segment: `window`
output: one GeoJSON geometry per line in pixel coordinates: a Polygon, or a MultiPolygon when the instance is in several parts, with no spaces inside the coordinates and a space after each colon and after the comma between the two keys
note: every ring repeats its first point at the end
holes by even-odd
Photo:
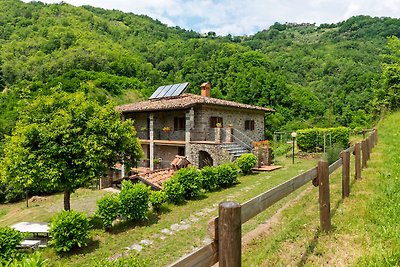
{"type": "Polygon", "coordinates": [[[221,127],[223,127],[223,118],[221,117],[210,117],[210,127],[213,128],[217,128],[217,124],[220,124],[221,127]]]}
{"type": "Polygon", "coordinates": [[[180,130],[185,130],[186,122],[185,117],[175,117],[174,120],[174,129],[175,131],[180,130]]]}
{"type": "Polygon", "coordinates": [[[245,123],[245,130],[249,130],[253,131],[255,129],[255,125],[254,120],[246,120],[245,123]]]}

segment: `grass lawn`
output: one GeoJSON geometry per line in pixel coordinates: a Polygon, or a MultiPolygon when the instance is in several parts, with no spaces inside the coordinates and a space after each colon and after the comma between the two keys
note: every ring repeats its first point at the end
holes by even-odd
{"type": "MultiPolygon", "coordinates": [[[[92,239],[88,247],[81,249],[63,257],[57,256],[51,248],[44,249],[43,254],[49,261],[50,266],[66,265],[71,266],[91,266],[100,260],[126,253],[126,248],[135,245],[141,245],[142,251],[130,250],[128,255],[136,255],[140,258],[148,260],[149,266],[163,266],[174,261],[195,248],[203,245],[207,240],[207,221],[217,215],[217,206],[219,202],[226,200],[234,200],[242,203],[259,194],[314,166],[317,161],[297,159],[295,164],[291,165],[291,159],[283,159],[284,168],[270,173],[261,173],[238,178],[240,183],[233,187],[216,192],[205,194],[200,200],[190,201],[181,206],[167,205],[162,213],[150,215],[148,220],[135,225],[129,224],[122,224],[108,232],[95,227],[92,232],[92,239]],[[170,231],[176,226],[186,226],[178,231],[170,231]],[[146,245],[139,243],[142,241],[150,243],[146,245]]],[[[62,194],[50,196],[44,201],[30,204],[29,208],[25,208],[25,202],[5,205],[0,205],[0,225],[9,225],[21,221],[49,221],[54,214],[62,209],[62,194]]],[[[79,190],[72,195],[72,209],[83,211],[91,215],[95,209],[95,201],[105,193],[103,191],[79,190]]],[[[263,213],[243,225],[243,233],[250,231],[265,221],[290,199],[297,195],[294,194],[279,202],[263,213]]]]}
{"type": "Polygon", "coordinates": [[[318,190],[311,190],[295,204],[283,211],[279,221],[263,237],[253,241],[248,244],[242,255],[243,266],[400,266],[400,220],[400,147],[394,144],[400,140],[398,125],[400,118],[399,112],[385,119],[379,126],[379,144],[374,149],[367,169],[363,170],[361,181],[354,182],[354,164],[352,164],[352,180],[350,197],[341,201],[341,173],[340,169],[333,174],[330,179],[332,225],[334,229],[329,233],[321,233],[319,227],[318,190]]]}

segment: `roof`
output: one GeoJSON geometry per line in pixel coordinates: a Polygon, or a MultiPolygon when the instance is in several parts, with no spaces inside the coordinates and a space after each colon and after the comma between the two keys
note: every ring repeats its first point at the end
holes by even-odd
{"type": "Polygon", "coordinates": [[[198,105],[203,104],[221,106],[254,110],[262,111],[267,112],[273,112],[274,110],[270,108],[267,108],[230,101],[214,98],[209,97],[205,97],[198,95],[186,93],[179,96],[165,98],[155,99],[122,105],[117,107],[117,110],[124,112],[133,112],[156,111],[169,110],[186,109],[198,105]]]}
{"type": "Polygon", "coordinates": [[[166,169],[156,170],[149,173],[143,174],[145,175],[138,175],[130,177],[130,178],[135,179],[137,179],[157,190],[162,190],[163,188],[162,184],[173,176],[175,172],[175,170],[170,168],[171,169],[166,169]]]}

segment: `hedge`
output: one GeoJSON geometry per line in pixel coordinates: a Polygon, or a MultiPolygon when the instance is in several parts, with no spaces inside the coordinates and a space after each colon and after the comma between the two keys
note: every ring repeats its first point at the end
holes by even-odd
{"type": "Polygon", "coordinates": [[[297,145],[301,151],[306,152],[313,152],[317,148],[323,148],[324,144],[324,139],[323,137],[326,133],[326,144],[337,144],[343,148],[347,148],[349,145],[350,133],[350,129],[345,127],[338,127],[334,128],[313,128],[301,130],[297,130],[297,145]]]}

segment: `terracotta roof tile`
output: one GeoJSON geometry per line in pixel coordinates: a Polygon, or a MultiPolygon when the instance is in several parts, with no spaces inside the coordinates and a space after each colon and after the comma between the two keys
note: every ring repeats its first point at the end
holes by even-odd
{"type": "Polygon", "coordinates": [[[200,104],[205,104],[221,106],[240,108],[256,110],[267,112],[273,112],[274,110],[270,108],[265,108],[263,107],[245,104],[214,98],[209,97],[205,97],[193,94],[182,94],[182,95],[174,97],[155,99],[122,105],[117,107],[117,110],[124,112],[130,112],[134,111],[138,112],[143,111],[156,111],[167,110],[186,109],[194,106],[200,104]]]}

